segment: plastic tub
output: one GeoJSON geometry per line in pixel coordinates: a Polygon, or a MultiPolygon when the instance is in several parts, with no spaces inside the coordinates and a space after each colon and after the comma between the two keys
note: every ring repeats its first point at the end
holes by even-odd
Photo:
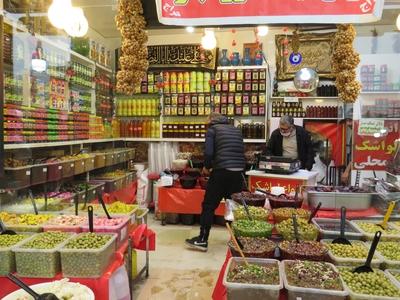
{"type": "Polygon", "coordinates": [[[96,153],[95,159],[94,166],[95,169],[102,168],[106,166],[106,155],[103,153],[96,153]]]}
{"type": "Polygon", "coordinates": [[[87,172],[92,171],[95,167],[95,158],[94,156],[90,156],[90,157],[84,159],[85,165],[85,172],[87,172]]]}
{"type": "Polygon", "coordinates": [[[48,171],[47,176],[48,174],[47,181],[51,182],[55,181],[59,181],[63,176],[63,166],[61,162],[55,162],[57,163],[52,163],[48,164],[48,171]]]}
{"type": "MultiPolygon", "coordinates": [[[[393,269],[400,269],[400,260],[393,260],[388,258],[384,255],[382,251],[380,251],[377,247],[376,252],[377,253],[382,257],[383,261],[382,267],[384,268],[393,269]]],[[[400,247],[400,243],[398,242],[393,242],[396,244],[400,247]]],[[[383,242],[382,242],[378,244],[378,248],[380,245],[381,247],[383,242]]],[[[370,246],[370,243],[369,244],[370,246]]]]}
{"type": "Polygon", "coordinates": [[[31,166],[22,166],[24,167],[8,168],[4,168],[6,181],[6,186],[10,188],[20,188],[29,187],[31,184],[31,166]]]}
{"type": "Polygon", "coordinates": [[[40,234],[36,234],[17,246],[12,248],[12,251],[15,253],[16,267],[17,274],[22,277],[47,278],[53,278],[61,271],[60,256],[59,249],[68,242],[68,240],[75,234],[72,234],[61,243],[55,247],[51,249],[39,249],[21,248],[24,244],[38,236],[40,234]]]}
{"type": "MultiPolygon", "coordinates": [[[[279,299],[280,291],[283,287],[282,276],[279,276],[279,284],[275,285],[254,284],[236,283],[227,281],[228,273],[239,263],[244,263],[243,258],[239,257],[231,257],[228,262],[223,279],[223,283],[227,290],[227,299],[230,300],[258,299],[268,299],[270,300],[279,299]]],[[[278,260],[272,259],[251,258],[247,258],[247,260],[250,264],[265,265],[272,265],[274,264],[278,266],[280,273],[280,264],[278,260]]]]}
{"type": "Polygon", "coordinates": [[[48,168],[46,164],[39,164],[35,165],[32,165],[31,168],[31,183],[32,185],[41,184],[47,182],[47,178],[48,168]]]}
{"type": "MultiPolygon", "coordinates": [[[[79,233],[83,230],[81,230],[81,226],[85,224],[87,221],[88,220],[84,220],[80,223],[76,225],[69,225],[53,224],[54,220],[54,219],[49,221],[47,223],[43,225],[43,230],[44,232],[51,231],[72,232],[70,233],[79,233]]],[[[67,216],[65,215],[57,217],[55,219],[60,218],[63,218],[67,216]]]]}
{"type": "MultiPolygon", "coordinates": [[[[351,221],[351,224],[358,230],[359,230],[368,241],[372,241],[374,238],[375,233],[370,233],[363,230],[358,224],[361,222],[372,223],[377,224],[381,223],[381,221],[375,220],[359,220],[355,221],[351,221]]],[[[399,229],[399,234],[388,234],[382,231],[382,235],[380,239],[382,241],[389,240],[400,241],[400,231],[399,229]]],[[[388,228],[391,229],[398,229],[392,226],[392,225],[388,224],[388,228]]]]}
{"type": "MultiPolygon", "coordinates": [[[[329,249],[328,254],[330,259],[335,265],[340,266],[348,266],[355,267],[363,265],[365,262],[367,257],[361,259],[357,258],[347,258],[343,257],[335,256],[329,248],[327,245],[328,251],[329,249]]],[[[375,252],[374,257],[370,265],[374,268],[379,268],[382,263],[383,263],[383,259],[381,255],[377,252],[375,252]]],[[[367,254],[369,249],[369,247],[371,246],[361,241],[349,241],[353,244],[358,243],[365,247],[367,254]]],[[[326,245],[331,243],[333,241],[325,239],[321,241],[321,242],[326,245]]]]}
{"type": "MultiPolygon", "coordinates": [[[[400,298],[396,297],[375,296],[364,294],[360,294],[353,292],[345,282],[343,282],[344,285],[349,294],[351,300],[397,300],[400,298]]],[[[373,271],[378,272],[385,275],[390,281],[395,286],[400,290],[400,286],[393,276],[390,276],[386,273],[380,270],[376,269],[373,271]]]]}
{"type": "MultiPolygon", "coordinates": [[[[99,233],[109,233],[116,234],[117,236],[117,244],[120,244],[126,240],[128,236],[128,223],[131,219],[128,217],[121,217],[125,220],[119,224],[115,226],[98,226],[94,225],[94,232],[99,233]]],[[[83,225],[82,226],[82,232],[89,232],[89,227],[87,223],[83,225]]],[[[100,217],[103,218],[107,218],[105,217],[100,217]]]]}
{"type": "MultiPolygon", "coordinates": [[[[344,300],[348,297],[348,293],[344,285],[343,280],[342,282],[344,289],[343,291],[327,290],[322,289],[308,288],[293,286],[289,284],[286,275],[285,267],[288,262],[295,262],[291,260],[284,260],[281,264],[281,273],[283,277],[285,287],[288,291],[288,300],[297,300],[301,299],[306,300],[318,300],[322,299],[327,300],[344,300]]],[[[333,269],[338,272],[337,268],[333,264],[325,263],[329,265],[333,269]]]]}
{"type": "Polygon", "coordinates": [[[400,270],[396,269],[397,270],[392,269],[388,269],[384,271],[387,276],[392,280],[395,282],[397,282],[400,287],[400,280],[395,277],[394,274],[399,275],[400,275],[400,270]]]}
{"type": "Polygon", "coordinates": [[[0,276],[4,276],[8,274],[8,273],[12,273],[15,272],[15,255],[13,251],[12,250],[13,247],[17,247],[24,242],[30,236],[26,235],[24,239],[13,245],[8,247],[0,247],[0,276]]]}
{"type": "MultiPolygon", "coordinates": [[[[337,238],[340,234],[340,220],[336,219],[322,218],[313,218],[312,221],[314,225],[318,228],[322,238],[325,239],[333,239],[337,238]]],[[[351,229],[351,231],[345,230],[345,234],[346,238],[356,240],[362,240],[363,234],[356,228],[353,225],[350,221],[346,220],[346,229],[351,229]]]]}
{"type": "Polygon", "coordinates": [[[84,173],[85,171],[85,160],[83,159],[79,159],[75,161],[74,175],[78,175],[84,173]]]}
{"type": "MultiPolygon", "coordinates": [[[[114,257],[116,238],[117,240],[117,235],[111,234],[112,238],[100,249],[68,249],[64,247],[59,250],[61,257],[61,266],[63,277],[94,278],[100,278],[114,257]]],[[[82,236],[83,232],[75,237],[82,236]]]]}
{"type": "Polygon", "coordinates": [[[68,178],[74,176],[75,162],[74,160],[70,160],[66,161],[63,161],[61,165],[62,165],[62,170],[63,170],[62,174],[63,178],[68,178]]]}
{"type": "Polygon", "coordinates": [[[343,205],[349,210],[365,210],[371,207],[372,193],[364,193],[342,192],[328,192],[308,191],[306,196],[310,207],[315,208],[320,201],[322,204],[320,208],[324,210],[335,210],[340,209],[343,205]]]}

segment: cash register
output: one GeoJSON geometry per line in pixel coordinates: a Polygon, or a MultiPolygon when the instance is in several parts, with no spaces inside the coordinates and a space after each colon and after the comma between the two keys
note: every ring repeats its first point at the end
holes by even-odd
{"type": "Polygon", "coordinates": [[[258,161],[258,169],[267,172],[265,173],[284,174],[291,174],[297,172],[301,167],[301,163],[299,160],[277,156],[259,156],[258,161]]]}

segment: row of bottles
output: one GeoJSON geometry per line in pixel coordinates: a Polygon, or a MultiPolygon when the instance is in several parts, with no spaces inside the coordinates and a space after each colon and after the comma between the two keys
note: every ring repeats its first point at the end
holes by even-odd
{"type": "Polygon", "coordinates": [[[206,131],[207,129],[207,125],[203,123],[195,122],[167,122],[162,125],[163,129],[163,138],[205,138],[206,131]]]}
{"type": "Polygon", "coordinates": [[[13,75],[13,74],[9,72],[5,72],[4,77],[4,95],[6,103],[21,104],[23,101],[23,84],[22,75],[13,75]]]}
{"type": "Polygon", "coordinates": [[[43,53],[43,57],[47,62],[47,69],[46,71],[49,76],[54,77],[61,79],[65,79],[65,76],[68,63],[64,55],[54,52],[48,52],[44,51],[43,53]]]}
{"type": "Polygon", "coordinates": [[[74,84],[90,88],[92,87],[93,74],[93,70],[92,68],[76,62],[72,62],[71,64],[71,68],[73,72],[73,74],[71,77],[71,83],[74,84]]]}
{"type": "Polygon", "coordinates": [[[252,122],[253,123],[239,123],[237,127],[241,130],[243,138],[248,139],[264,139],[265,137],[265,124],[260,122],[256,123],[252,122]]]}
{"type": "Polygon", "coordinates": [[[165,94],[172,93],[197,93],[210,92],[211,90],[210,80],[211,80],[211,72],[193,71],[191,72],[163,72],[163,80],[164,92],[165,94]]]}
{"type": "Polygon", "coordinates": [[[289,115],[296,118],[302,118],[306,116],[306,113],[303,107],[302,101],[296,102],[286,102],[282,101],[273,101],[272,104],[272,117],[280,117],[284,115],[289,115]]]}
{"type": "Polygon", "coordinates": [[[334,106],[308,106],[306,109],[306,117],[313,118],[339,118],[343,115],[343,111],[342,107],[334,106]]]}
{"type": "Polygon", "coordinates": [[[120,133],[121,137],[128,137],[149,138],[160,138],[160,121],[155,119],[141,119],[139,120],[120,120],[120,133]]]}
{"type": "Polygon", "coordinates": [[[128,117],[135,116],[159,116],[160,112],[159,107],[159,98],[136,98],[131,99],[118,99],[117,112],[117,116],[124,116],[128,117]]]}

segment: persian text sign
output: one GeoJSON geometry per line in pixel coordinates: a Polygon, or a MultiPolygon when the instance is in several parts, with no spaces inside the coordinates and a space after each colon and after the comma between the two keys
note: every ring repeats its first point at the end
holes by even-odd
{"type": "Polygon", "coordinates": [[[156,0],[159,21],[164,24],[171,25],[213,25],[236,24],[289,23],[359,23],[375,22],[381,18],[384,0],[156,0]]]}
{"type": "Polygon", "coordinates": [[[400,132],[400,122],[398,121],[384,120],[384,127],[387,132],[380,137],[376,137],[369,135],[359,135],[359,122],[354,122],[354,147],[353,156],[354,168],[357,170],[385,170],[386,163],[388,159],[392,158],[395,153],[395,140],[399,138],[400,132]]]}

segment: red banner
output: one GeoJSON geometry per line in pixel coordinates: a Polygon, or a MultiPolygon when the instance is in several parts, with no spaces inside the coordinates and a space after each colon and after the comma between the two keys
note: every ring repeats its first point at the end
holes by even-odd
{"type": "Polygon", "coordinates": [[[203,25],[248,24],[285,23],[358,23],[374,22],[380,20],[382,14],[383,4],[384,0],[273,0],[156,0],[159,21],[163,24],[170,25],[182,25],[186,26],[203,25]]]}
{"type": "Polygon", "coordinates": [[[354,122],[354,142],[353,157],[354,169],[359,170],[385,170],[386,162],[389,159],[393,157],[395,150],[395,140],[399,138],[400,132],[399,128],[400,126],[400,121],[385,120],[384,123],[385,133],[380,135],[360,135],[358,131],[359,124],[358,120],[354,122]]]}

